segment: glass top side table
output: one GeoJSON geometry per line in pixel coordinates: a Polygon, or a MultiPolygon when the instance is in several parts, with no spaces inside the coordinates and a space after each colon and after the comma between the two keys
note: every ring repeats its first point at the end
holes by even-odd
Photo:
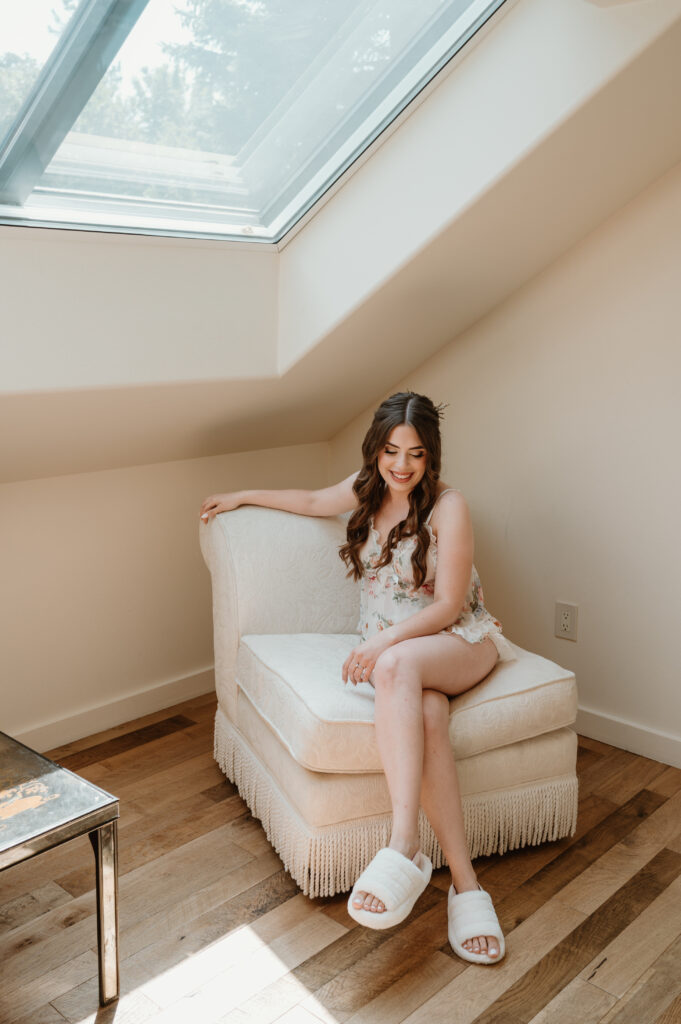
{"type": "Polygon", "coordinates": [[[94,850],[96,875],[100,1004],[106,1005],[119,997],[118,935],[117,820],[119,816],[118,799],[0,731],[0,871],[78,836],[87,834],[94,850]]]}

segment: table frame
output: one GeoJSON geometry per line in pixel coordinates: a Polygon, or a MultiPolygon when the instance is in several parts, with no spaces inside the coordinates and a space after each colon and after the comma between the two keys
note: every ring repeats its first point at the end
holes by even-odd
{"type": "MultiPolygon", "coordinates": [[[[118,846],[117,823],[119,812],[119,801],[112,795],[110,802],[95,810],[59,825],[0,852],[0,871],[87,833],[94,852],[96,877],[98,951],[99,960],[99,999],[102,1007],[118,999],[120,990],[119,969],[118,886],[118,846]]],[[[62,771],[70,771],[53,762],[62,771]]],[[[26,746],[15,740],[18,745],[26,746]]]]}

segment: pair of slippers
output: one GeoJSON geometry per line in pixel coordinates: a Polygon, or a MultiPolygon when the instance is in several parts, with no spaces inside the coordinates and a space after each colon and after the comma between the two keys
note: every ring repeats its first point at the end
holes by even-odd
{"type": "MultiPolygon", "coordinates": [[[[432,872],[432,862],[420,851],[412,861],[395,850],[384,848],[379,851],[357,880],[348,900],[348,914],[359,923],[378,930],[390,928],[402,922],[410,913],[416,901],[429,883],[432,872]],[[358,892],[369,892],[382,901],[386,909],[382,912],[374,912],[355,907],[352,902],[358,892]]],[[[499,963],[505,952],[504,938],[489,894],[481,889],[458,893],[451,886],[448,895],[448,933],[450,944],[459,957],[473,963],[488,964],[499,963]],[[499,956],[491,957],[486,953],[472,953],[461,944],[477,936],[494,936],[499,943],[499,956]]]]}

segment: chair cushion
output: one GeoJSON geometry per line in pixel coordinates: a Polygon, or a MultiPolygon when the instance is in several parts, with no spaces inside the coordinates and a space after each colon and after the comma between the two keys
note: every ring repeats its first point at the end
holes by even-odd
{"type": "MultiPolygon", "coordinates": [[[[236,678],[239,688],[299,765],[315,771],[352,773],[383,770],[373,730],[374,692],[372,684],[344,685],[341,676],[342,663],[359,640],[356,634],[263,634],[242,637],[237,655],[236,678]]],[[[500,662],[482,682],[461,696],[451,699],[450,734],[455,756],[463,758],[570,725],[576,716],[576,688],[574,675],[547,660],[513,645],[516,661],[500,662]]]]}
{"type": "MultiPolygon", "coordinates": [[[[370,773],[318,773],[305,770],[290,756],[244,695],[240,693],[238,699],[241,725],[239,729],[250,749],[265,768],[278,790],[309,826],[324,827],[389,813],[392,807],[383,771],[370,773]]],[[[518,788],[530,787],[574,776],[577,742],[576,734],[568,727],[481,754],[459,760],[457,770],[461,794],[465,798],[511,791],[518,788]]]]}

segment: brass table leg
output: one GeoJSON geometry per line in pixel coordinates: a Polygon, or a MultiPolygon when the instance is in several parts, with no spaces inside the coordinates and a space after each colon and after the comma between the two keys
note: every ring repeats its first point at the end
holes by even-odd
{"type": "Polygon", "coordinates": [[[100,1005],[106,1005],[119,997],[118,913],[118,869],[117,822],[115,820],[88,834],[94,851],[96,872],[97,912],[99,967],[99,989],[100,1005]]]}

